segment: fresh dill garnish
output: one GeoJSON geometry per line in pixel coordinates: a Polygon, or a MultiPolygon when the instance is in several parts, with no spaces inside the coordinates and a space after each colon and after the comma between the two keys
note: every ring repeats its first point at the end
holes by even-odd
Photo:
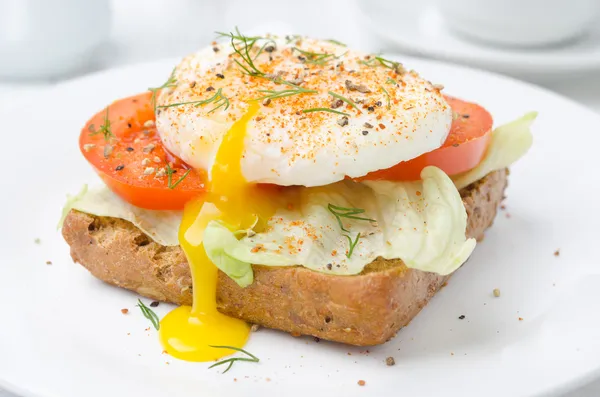
{"type": "Polygon", "coordinates": [[[172,71],[170,76],[167,81],[160,86],[158,87],[148,88],[148,90],[152,92],[151,102],[155,111],[155,113],[157,108],[156,103],[157,92],[163,89],[177,86],[177,79],[175,78],[176,66],[172,71]]]}
{"type": "Polygon", "coordinates": [[[320,65],[322,65],[333,59],[338,59],[344,54],[337,56],[332,53],[319,53],[307,51],[301,49],[297,47],[292,47],[292,51],[297,51],[305,57],[305,62],[320,65]]]}
{"type": "Polygon", "coordinates": [[[347,45],[339,41],[332,39],[326,39],[325,41],[335,44],[340,46],[347,47],[347,45]]]}
{"type": "Polygon", "coordinates": [[[237,33],[228,32],[230,33],[220,32],[219,31],[215,32],[217,36],[221,37],[225,37],[236,40],[241,41],[247,40],[255,42],[262,39],[266,39],[264,37],[260,36],[253,36],[251,37],[245,36],[240,32],[238,27],[235,28],[236,32],[237,33]]]}
{"type": "Polygon", "coordinates": [[[370,218],[366,218],[361,216],[357,216],[357,215],[366,213],[364,209],[356,208],[350,208],[338,206],[328,203],[328,210],[335,216],[342,231],[349,232],[343,225],[342,218],[358,220],[362,220],[371,222],[375,222],[375,220],[370,218]]]}
{"type": "Polygon", "coordinates": [[[168,162],[165,168],[165,171],[167,175],[168,181],[168,187],[169,189],[173,189],[179,184],[187,177],[191,170],[192,169],[189,169],[185,172],[183,176],[173,184],[172,181],[172,176],[175,172],[171,167],[169,163],[168,162]]]}
{"type": "Polygon", "coordinates": [[[254,41],[242,40],[243,46],[241,50],[236,45],[232,38],[231,42],[234,52],[240,56],[246,65],[244,65],[236,59],[233,61],[240,66],[244,72],[248,75],[253,76],[261,76],[265,74],[257,68],[254,63],[250,51],[255,42],[254,41]]]}
{"type": "Polygon", "coordinates": [[[382,86],[381,87],[382,91],[385,93],[387,101],[387,109],[389,110],[391,107],[391,101],[390,96],[387,90],[382,86]]]}
{"type": "Polygon", "coordinates": [[[257,68],[253,61],[254,61],[250,53],[251,50],[257,42],[259,40],[264,38],[259,36],[251,37],[244,36],[236,26],[236,33],[228,33],[217,32],[222,36],[230,38],[232,48],[237,55],[242,59],[243,63],[236,59],[234,61],[245,73],[251,76],[262,76],[265,74],[257,68]]]}
{"type": "Polygon", "coordinates": [[[209,367],[209,369],[218,366],[223,365],[228,363],[229,364],[226,369],[222,373],[222,374],[226,373],[232,366],[236,361],[259,362],[259,358],[255,356],[247,351],[242,349],[230,346],[222,346],[208,345],[213,348],[218,348],[231,349],[236,351],[241,352],[247,355],[252,358],[240,357],[235,357],[219,361],[209,367]]]}
{"type": "MultiPolygon", "coordinates": [[[[343,232],[350,233],[344,226],[343,223],[342,218],[358,220],[362,220],[372,222],[376,220],[356,215],[364,214],[366,210],[358,208],[352,208],[337,206],[330,203],[328,205],[328,210],[335,216],[338,223],[340,227],[343,232]]],[[[354,241],[352,239],[347,233],[342,235],[347,238],[349,243],[349,249],[346,255],[349,259],[350,258],[358,242],[360,237],[360,233],[358,233],[354,241]]]]}
{"type": "Polygon", "coordinates": [[[299,86],[285,81],[279,80],[273,80],[291,87],[293,88],[278,91],[274,90],[257,90],[264,95],[262,97],[251,99],[251,101],[270,100],[301,94],[309,94],[318,93],[318,91],[304,88],[299,86]]]}
{"type": "Polygon", "coordinates": [[[242,44],[249,45],[250,49],[260,40],[265,40],[265,41],[256,54],[253,59],[257,59],[260,54],[270,45],[276,45],[276,42],[272,39],[266,37],[258,36],[250,36],[252,37],[245,36],[240,32],[238,27],[235,28],[236,32],[235,33],[215,32],[219,37],[226,37],[232,40],[237,40],[238,44],[242,44]]]}
{"type": "Polygon", "coordinates": [[[361,111],[355,103],[351,100],[343,96],[338,94],[331,91],[328,91],[328,94],[338,99],[339,99],[355,108],[359,113],[363,113],[361,111]]]}
{"type": "Polygon", "coordinates": [[[356,237],[354,241],[351,239],[349,235],[344,234],[344,236],[348,239],[349,245],[349,249],[347,255],[346,253],[347,258],[350,258],[358,242],[360,237],[360,233],[357,233],[356,237]]]}
{"type": "Polygon", "coordinates": [[[167,108],[179,106],[184,105],[192,104],[196,107],[210,103],[214,103],[216,106],[206,113],[209,114],[215,111],[220,108],[224,107],[223,110],[227,110],[230,105],[229,99],[222,94],[222,90],[223,89],[219,88],[214,95],[207,99],[203,100],[191,101],[175,103],[164,105],[158,106],[158,108],[167,108]]]}
{"type": "Polygon", "coordinates": [[[156,330],[160,330],[160,321],[158,317],[154,311],[153,311],[148,307],[139,299],[138,300],[138,304],[135,306],[138,306],[142,312],[143,315],[148,319],[149,319],[152,324],[156,330]]]}
{"type": "Polygon", "coordinates": [[[303,113],[320,112],[328,112],[342,115],[349,116],[349,114],[344,112],[343,112],[328,108],[309,108],[311,109],[306,109],[302,110],[303,113]]]}
{"type": "Polygon", "coordinates": [[[92,123],[88,128],[91,136],[98,135],[96,134],[101,134],[104,136],[105,142],[114,137],[111,128],[111,123],[109,119],[109,108],[107,105],[104,117],[104,122],[97,131],[92,123]]]}
{"type": "Polygon", "coordinates": [[[388,84],[397,84],[397,83],[394,79],[390,78],[388,78],[385,83],[388,84]]]}
{"type": "Polygon", "coordinates": [[[362,60],[358,62],[367,66],[374,67],[381,66],[390,69],[399,74],[401,74],[405,72],[403,65],[399,62],[389,60],[384,58],[380,56],[375,56],[367,60],[362,60]]]}

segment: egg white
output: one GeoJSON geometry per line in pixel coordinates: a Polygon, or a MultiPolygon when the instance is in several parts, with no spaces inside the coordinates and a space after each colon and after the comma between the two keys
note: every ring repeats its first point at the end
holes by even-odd
{"type": "MultiPolygon", "coordinates": [[[[293,185],[316,186],[329,184],[350,177],[361,177],[370,172],[387,168],[438,148],[446,139],[452,120],[452,111],[437,88],[414,72],[396,73],[364,54],[326,41],[303,39],[288,43],[285,39],[271,38],[274,52],[263,51],[254,61],[257,68],[271,74],[282,73],[281,78],[288,81],[302,81],[299,86],[319,91],[314,94],[294,95],[265,102],[259,99],[260,110],[247,125],[244,157],[240,160],[244,178],[251,183],[270,183],[285,186],[293,185]],[[328,91],[334,92],[355,102],[361,113],[344,103],[333,110],[348,113],[347,125],[342,115],[328,112],[303,113],[308,108],[330,108],[334,99],[328,91]],[[336,54],[322,65],[314,64],[293,47],[316,53],[336,54]],[[346,88],[346,80],[358,85],[364,85],[370,92],[364,93],[346,88]]],[[[174,72],[177,86],[162,91],[158,98],[157,127],[164,144],[175,155],[195,168],[210,170],[223,137],[235,122],[248,110],[249,102],[266,95],[262,90],[282,91],[291,87],[267,79],[245,75],[234,61],[240,59],[229,42],[213,45],[183,59],[174,72]],[[198,105],[193,103],[163,108],[159,106],[204,100],[213,96],[219,88],[229,102],[229,108],[224,106],[211,112],[216,102],[198,105]]]]}

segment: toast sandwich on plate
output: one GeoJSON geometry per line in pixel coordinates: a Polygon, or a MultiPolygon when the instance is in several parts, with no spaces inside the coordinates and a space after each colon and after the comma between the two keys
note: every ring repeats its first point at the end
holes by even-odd
{"type": "Polygon", "coordinates": [[[468,259],[487,228],[491,226],[507,185],[508,167],[526,153],[533,141],[529,128],[536,116],[533,112],[494,129],[491,115],[481,106],[442,93],[443,87],[432,83],[396,61],[355,51],[336,41],[293,36],[245,36],[237,31],[221,35],[223,40],[183,59],[162,84],[143,93],[116,101],[99,110],[82,129],[79,144],[82,154],[104,182],[98,186],[86,186],[69,198],[63,212],[62,232],[74,259],[101,280],[149,298],[178,304],[177,308],[159,321],[149,307],[142,307],[159,332],[160,340],[168,354],[189,361],[211,361],[244,348],[252,324],[354,345],[374,345],[386,342],[413,319],[445,282],[468,259]]]}

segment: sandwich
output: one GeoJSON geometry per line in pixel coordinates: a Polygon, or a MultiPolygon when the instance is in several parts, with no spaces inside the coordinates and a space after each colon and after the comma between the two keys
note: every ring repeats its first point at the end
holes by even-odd
{"type": "Polygon", "coordinates": [[[79,145],[82,154],[103,181],[68,198],[61,222],[63,235],[70,248],[71,257],[99,279],[151,299],[179,305],[160,320],[140,301],[143,311],[153,322],[166,352],[188,361],[211,361],[242,349],[250,335],[251,324],[353,345],[370,346],[384,343],[412,320],[455,271],[465,263],[493,221],[507,185],[508,167],[525,154],[533,142],[530,127],[537,114],[530,113],[494,129],[491,114],[482,106],[444,94],[442,85],[434,84],[394,60],[353,50],[334,40],[320,40],[297,36],[246,36],[236,30],[206,48],[183,59],[162,84],[134,96],[115,101],[94,115],[81,130],[79,145]]]}

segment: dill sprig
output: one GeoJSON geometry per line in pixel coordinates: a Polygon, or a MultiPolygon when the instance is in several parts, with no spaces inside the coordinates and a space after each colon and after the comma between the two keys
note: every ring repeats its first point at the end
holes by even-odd
{"type": "Polygon", "coordinates": [[[147,89],[152,92],[151,102],[155,112],[157,108],[156,103],[157,92],[158,92],[163,89],[177,86],[177,79],[175,78],[176,68],[175,66],[172,71],[170,76],[167,81],[160,86],[158,87],[152,87],[147,89]]]}
{"type": "Polygon", "coordinates": [[[348,240],[349,244],[349,248],[347,254],[346,253],[347,258],[350,258],[355,248],[358,243],[360,237],[360,233],[357,233],[355,240],[353,241],[349,235],[345,234],[344,235],[348,240]]]}
{"type": "MultiPolygon", "coordinates": [[[[350,233],[344,226],[343,223],[342,218],[358,220],[362,220],[371,222],[375,222],[375,220],[370,218],[363,217],[358,215],[366,213],[364,209],[356,208],[352,208],[337,206],[330,203],[328,205],[328,210],[335,216],[338,223],[340,227],[343,232],[350,233]]],[[[346,255],[349,259],[351,257],[353,252],[355,248],[358,243],[360,237],[360,233],[357,233],[356,238],[353,240],[347,233],[342,235],[347,238],[349,243],[349,249],[346,255]]]]}
{"type": "Polygon", "coordinates": [[[105,112],[103,123],[100,128],[96,130],[94,124],[90,124],[88,128],[91,136],[99,134],[103,134],[105,141],[107,141],[111,138],[115,137],[112,131],[111,127],[111,123],[109,119],[109,108],[107,105],[105,112]]]}
{"type": "Polygon", "coordinates": [[[258,36],[253,36],[249,37],[244,35],[240,32],[238,27],[235,28],[236,33],[214,32],[220,37],[226,37],[230,39],[234,50],[238,49],[233,41],[237,41],[237,44],[244,45],[245,49],[247,48],[249,52],[254,46],[257,42],[261,40],[266,40],[259,49],[256,54],[251,60],[256,60],[265,49],[269,45],[276,45],[276,42],[272,39],[266,37],[258,36]]]}
{"type": "Polygon", "coordinates": [[[281,80],[274,80],[274,81],[291,87],[290,89],[280,90],[279,91],[273,90],[258,90],[260,93],[267,94],[259,98],[251,99],[251,101],[270,100],[291,96],[295,95],[306,94],[311,94],[318,93],[318,90],[307,89],[291,83],[281,80]]]}
{"type": "Polygon", "coordinates": [[[328,91],[328,94],[338,99],[339,99],[355,108],[359,113],[363,113],[362,112],[356,104],[351,100],[339,94],[335,93],[331,91],[328,91]]]}
{"type": "Polygon", "coordinates": [[[230,107],[230,102],[228,98],[223,95],[221,87],[214,93],[214,95],[207,99],[202,100],[182,102],[165,105],[158,106],[158,108],[167,108],[185,105],[192,104],[196,107],[210,103],[214,103],[216,106],[206,113],[209,114],[215,111],[220,108],[224,107],[223,111],[226,110],[230,107]]]}
{"type": "Polygon", "coordinates": [[[302,110],[303,113],[320,112],[328,112],[337,114],[342,115],[349,116],[349,114],[347,113],[328,108],[309,108],[311,109],[306,109],[302,110]]]}
{"type": "Polygon", "coordinates": [[[241,352],[247,355],[252,358],[240,357],[236,357],[230,358],[217,362],[209,367],[209,369],[218,366],[223,365],[227,363],[229,364],[226,369],[222,373],[222,374],[226,373],[232,366],[236,361],[259,362],[259,358],[255,356],[247,351],[242,349],[230,346],[222,346],[208,345],[213,348],[218,348],[231,349],[236,351],[241,352]]]}
{"type": "Polygon", "coordinates": [[[376,67],[381,66],[390,69],[399,74],[401,74],[405,72],[403,65],[399,62],[389,60],[384,58],[380,56],[375,56],[367,60],[362,60],[358,62],[370,67],[376,67]]]}
{"type": "Polygon", "coordinates": [[[337,59],[344,55],[337,56],[332,53],[319,53],[303,50],[297,47],[292,47],[292,51],[297,51],[305,57],[305,62],[320,65],[324,65],[329,61],[333,59],[337,59]]]}
{"type": "Polygon", "coordinates": [[[339,41],[332,39],[326,39],[325,41],[335,44],[340,46],[347,47],[347,45],[339,41]]]}
{"type": "Polygon", "coordinates": [[[155,312],[148,307],[139,299],[138,300],[138,304],[135,306],[138,306],[145,317],[150,320],[150,321],[156,330],[160,330],[160,321],[158,317],[155,312]]]}
{"type": "Polygon", "coordinates": [[[366,218],[361,216],[356,216],[365,213],[365,210],[360,208],[350,208],[338,206],[328,203],[328,210],[335,216],[342,231],[349,232],[343,225],[342,218],[358,220],[363,220],[371,222],[375,222],[375,220],[370,218],[366,218]]]}
{"type": "Polygon", "coordinates": [[[173,189],[185,179],[191,171],[191,169],[189,169],[183,174],[181,178],[179,178],[173,185],[172,180],[172,175],[176,172],[171,167],[169,163],[167,162],[165,169],[166,175],[167,173],[168,183],[168,188],[172,190],[173,189]]]}
{"type": "Polygon", "coordinates": [[[390,96],[387,90],[382,86],[381,87],[382,90],[386,96],[387,102],[387,109],[389,110],[391,107],[391,101],[390,96]]]}
{"type": "Polygon", "coordinates": [[[247,75],[254,76],[261,76],[265,74],[257,68],[253,61],[254,61],[250,53],[250,50],[256,41],[242,40],[243,46],[241,50],[235,44],[233,39],[231,39],[231,44],[233,48],[235,53],[239,55],[246,65],[244,65],[235,58],[234,61],[247,75]]]}
{"type": "Polygon", "coordinates": [[[266,39],[264,37],[260,36],[253,36],[251,37],[245,36],[240,32],[238,27],[235,28],[236,33],[228,32],[230,33],[222,32],[218,32],[220,31],[214,32],[220,37],[225,37],[236,40],[241,41],[247,40],[255,42],[262,39],[266,39]]]}
{"type": "Polygon", "coordinates": [[[251,76],[262,76],[265,74],[255,66],[254,60],[250,53],[251,50],[258,41],[265,38],[259,36],[249,37],[242,34],[236,26],[236,33],[228,33],[216,32],[222,36],[230,38],[231,45],[235,53],[242,59],[243,63],[236,59],[234,61],[243,71],[245,73],[251,76]]]}
{"type": "Polygon", "coordinates": [[[388,78],[385,83],[388,84],[397,84],[396,80],[392,79],[393,78],[388,78]]]}

